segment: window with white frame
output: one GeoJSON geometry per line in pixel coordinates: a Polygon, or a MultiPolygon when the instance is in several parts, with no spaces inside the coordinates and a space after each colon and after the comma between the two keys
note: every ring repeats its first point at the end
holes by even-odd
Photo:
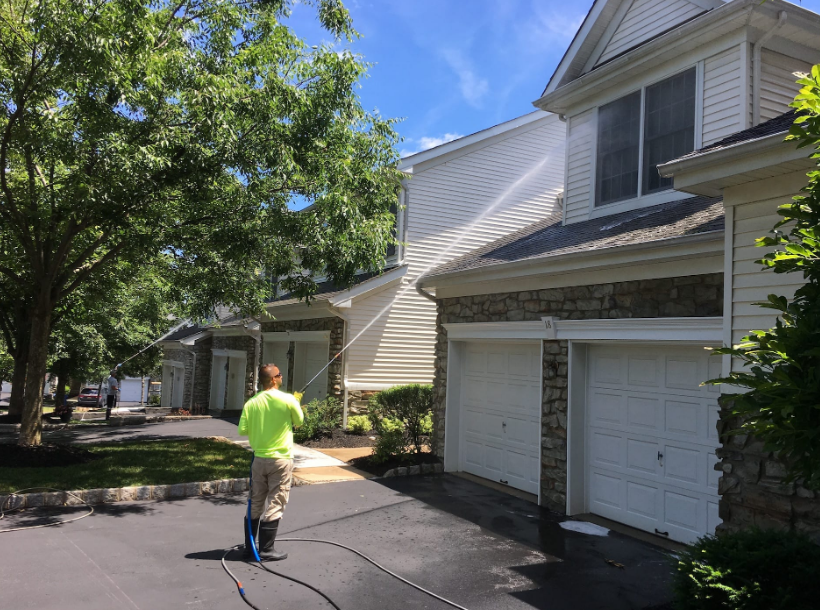
{"type": "Polygon", "coordinates": [[[685,71],[600,107],[598,111],[598,141],[597,145],[595,206],[601,206],[672,188],[672,179],[661,178],[657,170],[658,165],[694,150],[695,140],[696,67],[685,71]]]}

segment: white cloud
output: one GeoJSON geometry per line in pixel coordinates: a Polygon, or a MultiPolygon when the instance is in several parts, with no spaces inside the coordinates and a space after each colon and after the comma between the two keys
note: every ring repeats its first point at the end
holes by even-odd
{"type": "Polygon", "coordinates": [[[439,137],[434,137],[426,136],[416,139],[409,138],[404,141],[409,142],[415,142],[417,145],[412,149],[401,150],[399,154],[403,157],[418,153],[441,145],[446,143],[463,137],[463,134],[453,133],[446,133],[439,137]]]}
{"type": "Polygon", "coordinates": [[[475,107],[479,107],[483,98],[489,90],[489,86],[487,80],[476,75],[470,63],[460,51],[449,49],[442,52],[443,57],[450,67],[459,77],[459,85],[461,93],[465,100],[471,105],[475,107]]]}

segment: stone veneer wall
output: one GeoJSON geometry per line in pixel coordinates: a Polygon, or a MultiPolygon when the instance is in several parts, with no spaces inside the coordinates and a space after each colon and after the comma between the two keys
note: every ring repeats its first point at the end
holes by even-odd
{"type": "MultiPolygon", "coordinates": [[[[244,334],[242,335],[222,336],[216,335],[211,338],[212,342],[211,349],[219,349],[245,351],[247,353],[245,379],[245,387],[244,396],[246,400],[256,393],[256,388],[254,384],[255,370],[259,363],[257,356],[257,352],[259,348],[259,342],[249,335],[244,334]]],[[[210,385],[210,366],[207,380],[210,385]]]]}
{"type": "Polygon", "coordinates": [[[737,429],[739,422],[723,408],[718,426],[722,446],[716,452],[721,461],[715,467],[723,472],[719,485],[720,500],[719,514],[723,522],[718,527],[718,532],[728,532],[756,526],[766,529],[795,529],[810,535],[820,544],[820,495],[795,483],[787,484],[783,482],[786,472],[785,466],[770,453],[764,450],[763,443],[747,435],[727,433],[737,429]]]}
{"type": "MultiPolygon", "coordinates": [[[[188,351],[184,349],[164,349],[163,356],[163,360],[171,360],[184,363],[184,374],[183,379],[184,385],[182,407],[187,409],[191,398],[191,384],[190,382],[193,369],[193,355],[188,351]]],[[[163,379],[160,376],[160,381],[163,379]]]]}
{"type": "MultiPolygon", "coordinates": [[[[505,321],[527,321],[540,320],[542,316],[554,316],[560,319],[596,319],[721,316],[723,308],[723,273],[716,273],[663,279],[634,281],[440,299],[437,303],[437,339],[436,344],[434,426],[434,450],[443,459],[447,369],[447,334],[442,324],[505,321]]],[[[550,508],[563,513],[566,505],[567,450],[568,345],[566,341],[544,341],[542,420],[542,435],[541,493],[544,504],[550,508]]]]}
{"type": "MultiPolygon", "coordinates": [[[[328,361],[343,348],[344,340],[344,320],[337,317],[318,318],[298,320],[266,322],[262,324],[262,332],[311,331],[330,331],[328,361]]],[[[342,357],[333,362],[328,368],[328,382],[327,395],[341,399],[343,391],[342,364],[342,357]]],[[[289,386],[286,391],[294,391],[300,389],[292,387],[292,382],[294,378],[293,363],[293,352],[291,349],[288,365],[288,374],[289,386]]]]}
{"type": "Polygon", "coordinates": [[[193,412],[198,413],[206,414],[209,408],[212,359],[213,338],[209,336],[198,340],[193,348],[197,355],[194,381],[193,412]]]}

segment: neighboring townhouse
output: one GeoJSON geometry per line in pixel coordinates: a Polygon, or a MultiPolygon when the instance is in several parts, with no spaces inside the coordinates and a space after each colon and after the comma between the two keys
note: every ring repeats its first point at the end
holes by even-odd
{"type": "Polygon", "coordinates": [[[746,330],[773,322],[750,304],[783,283],[754,270],[752,237],[766,234],[774,223],[774,207],[805,183],[806,154],[779,143],[789,118],[780,118],[798,90],[793,73],[820,61],[820,17],[800,7],[777,0],[652,0],[597,0],[535,106],[562,116],[567,128],[564,207],[560,218],[547,218],[435,269],[421,281],[422,289],[434,292],[438,303],[436,447],[448,471],[464,471],[535,494],[540,504],[566,514],[592,513],[676,541],[691,542],[722,527],[801,521],[801,527],[820,531],[820,512],[811,492],[781,485],[782,467],[762,456],[761,447],[740,437],[718,437],[720,387],[700,385],[728,370],[728,364],[705,349],[738,339],[746,330]],[[770,118],[779,132],[761,140],[754,137],[770,118]],[[720,462],[715,450],[724,442],[720,462]]]}
{"type": "Polygon", "coordinates": [[[213,414],[236,414],[256,386],[255,377],[259,363],[276,363],[282,372],[284,388],[297,392],[318,373],[319,377],[308,388],[302,402],[334,395],[355,412],[365,406],[371,393],[399,384],[432,382],[435,371],[436,305],[413,289],[413,281],[428,270],[528,225],[533,219],[559,212],[564,178],[564,123],[554,114],[538,111],[403,159],[399,168],[407,174],[396,210],[396,233],[401,244],[390,250],[381,273],[360,275],[353,287],[340,287],[323,280],[309,304],[285,294],[267,304],[266,315],[254,320],[232,319],[211,327],[186,329],[181,337],[169,336],[164,342],[163,404],[206,405],[213,414]],[[349,348],[324,371],[324,366],[350,342],[349,348]],[[165,379],[173,380],[173,389],[165,391],[165,379]]]}

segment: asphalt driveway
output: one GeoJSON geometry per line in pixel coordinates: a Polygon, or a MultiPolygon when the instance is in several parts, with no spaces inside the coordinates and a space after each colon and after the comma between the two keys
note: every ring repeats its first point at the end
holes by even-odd
{"type": "MultiPolygon", "coordinates": [[[[600,536],[570,531],[559,525],[563,518],[524,501],[450,475],[431,476],[294,487],[280,536],[331,539],[355,547],[409,579],[472,610],[514,610],[532,608],[548,610],[637,609],[660,608],[668,601],[671,564],[665,550],[613,532],[600,536]],[[624,568],[606,563],[609,558],[624,568]]],[[[121,503],[97,508],[93,516],[62,526],[0,534],[0,580],[4,607],[15,608],[106,610],[117,609],[246,609],[219,562],[224,549],[241,542],[241,526],[245,505],[244,496],[215,496],[163,502],[121,503]]],[[[317,544],[281,543],[291,558],[271,567],[314,584],[332,597],[343,610],[435,609],[448,607],[402,584],[343,549],[317,544]]],[[[280,610],[317,610],[331,607],[313,592],[242,563],[234,553],[229,562],[256,606],[280,610]]],[[[9,515],[0,524],[0,529],[37,521],[41,514],[9,515]]]]}

